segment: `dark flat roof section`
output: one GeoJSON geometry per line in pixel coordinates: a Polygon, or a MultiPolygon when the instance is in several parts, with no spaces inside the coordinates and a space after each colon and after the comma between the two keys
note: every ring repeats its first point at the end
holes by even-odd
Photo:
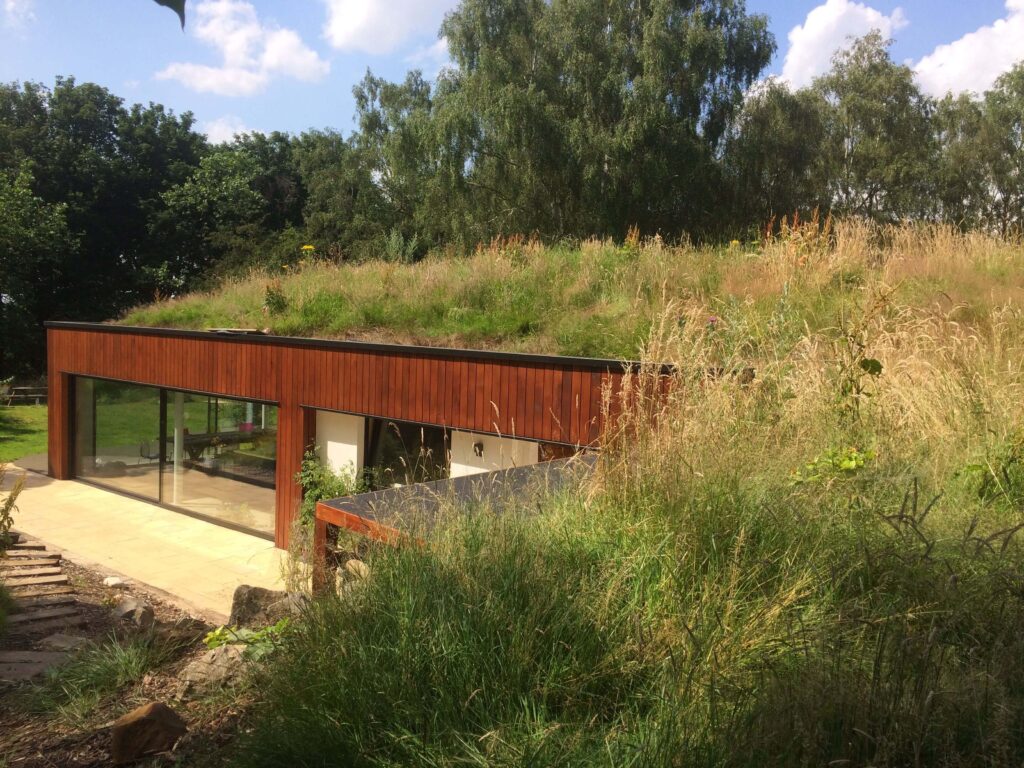
{"type": "Polygon", "coordinates": [[[441,511],[456,508],[470,510],[484,505],[498,515],[526,507],[544,494],[556,491],[580,480],[591,473],[597,460],[596,454],[587,454],[520,467],[393,488],[320,502],[326,507],[357,517],[370,524],[414,535],[427,533],[435,526],[441,511]]]}

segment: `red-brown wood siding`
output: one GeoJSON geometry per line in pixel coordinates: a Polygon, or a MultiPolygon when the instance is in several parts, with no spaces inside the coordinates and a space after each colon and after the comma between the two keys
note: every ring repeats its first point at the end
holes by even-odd
{"type": "Polygon", "coordinates": [[[355,345],[293,346],[246,337],[153,335],[125,329],[89,329],[48,327],[50,473],[58,479],[70,479],[70,384],[72,375],[94,376],[170,388],[278,403],[277,518],[275,541],[283,547],[301,494],[294,480],[303,452],[313,438],[313,409],[325,409],[573,445],[593,445],[600,435],[601,387],[607,382],[617,383],[621,371],[581,366],[578,361],[501,358],[404,349],[400,346],[364,350],[355,345]]]}

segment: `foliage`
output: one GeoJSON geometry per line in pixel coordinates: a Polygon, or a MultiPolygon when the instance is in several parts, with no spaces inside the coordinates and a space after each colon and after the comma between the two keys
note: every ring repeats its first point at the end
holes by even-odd
{"type": "Polygon", "coordinates": [[[116,695],[128,686],[141,680],[146,673],[170,659],[177,650],[158,635],[148,634],[119,638],[112,636],[104,641],[90,645],[71,657],[68,662],[47,671],[42,682],[33,685],[23,697],[23,707],[33,712],[56,714],[60,720],[79,727],[87,724],[97,711],[101,702],[116,695]]]}
{"type": "MultiPolygon", "coordinates": [[[[9,489],[0,490],[0,557],[2,557],[10,543],[10,532],[14,524],[13,515],[17,510],[16,501],[24,487],[25,481],[25,474],[23,471],[13,482],[9,489]]],[[[4,488],[7,472],[7,466],[0,461],[0,489],[4,488]]]]}
{"type": "Polygon", "coordinates": [[[275,651],[281,644],[291,630],[291,621],[287,618],[283,618],[273,625],[256,630],[244,628],[222,626],[210,631],[204,638],[205,645],[210,649],[233,644],[241,644],[245,646],[243,654],[244,658],[254,661],[258,661],[275,651]]]}
{"type": "Polygon", "coordinates": [[[45,453],[47,449],[47,438],[48,426],[47,405],[23,405],[9,407],[0,405],[0,462],[14,461],[33,454],[45,453]]]}
{"type": "Polygon", "coordinates": [[[366,486],[362,478],[356,476],[354,471],[345,471],[335,472],[322,461],[317,451],[309,450],[304,455],[296,480],[302,488],[303,496],[299,517],[303,524],[311,526],[315,518],[316,502],[351,495],[366,490],[366,486]]]}
{"type": "MultiPolygon", "coordinates": [[[[364,553],[373,577],[311,604],[253,687],[261,693],[234,760],[239,765],[677,765],[1009,765],[1024,751],[1024,605],[1018,579],[1024,560],[1019,501],[996,493],[979,494],[980,477],[963,466],[984,463],[1017,482],[1024,336],[1017,246],[943,227],[872,228],[841,220],[826,239],[801,229],[748,248],[663,250],[642,241],[631,251],[588,251],[583,263],[647,270],[649,257],[674,267],[688,260],[704,285],[661,273],[666,285],[683,284],[654,321],[640,371],[626,377],[622,397],[607,405],[622,416],[604,438],[595,473],[576,486],[526,499],[516,514],[494,514],[485,508],[447,510],[418,539],[364,553]],[[836,318],[865,343],[848,361],[874,360],[856,420],[840,415],[836,318]],[[754,380],[706,376],[708,369],[736,370],[741,364],[756,368],[754,380]],[[652,379],[663,361],[676,364],[672,386],[658,388],[652,379]],[[888,295],[875,312],[865,311],[865,297],[888,295]]],[[[528,264],[553,257],[545,249],[525,249],[528,264]]],[[[406,267],[423,281],[423,264],[406,267]]]]}
{"type": "Polygon", "coordinates": [[[875,452],[871,449],[863,450],[855,447],[840,449],[831,449],[817,456],[792,473],[790,477],[792,484],[797,485],[826,481],[836,478],[852,476],[876,458],[875,452]]]}
{"type": "MultiPolygon", "coordinates": [[[[128,105],[103,87],[59,77],[51,89],[33,82],[0,86],[0,290],[0,331],[6,340],[2,374],[40,371],[44,362],[41,323],[47,319],[104,320],[153,297],[177,297],[256,270],[294,265],[301,244],[314,244],[319,261],[333,263],[386,259],[398,264],[470,254],[480,244],[538,239],[551,245],[593,237],[623,242],[632,228],[639,240],[718,243],[778,231],[784,216],[864,216],[876,222],[938,221],[1015,238],[1024,222],[1024,144],[1020,141],[1024,98],[1024,64],[1005,74],[985,95],[932,100],[921,93],[910,70],[892,60],[887,42],[875,33],[852,43],[813,86],[798,90],[760,79],[775,47],[765,19],[732,0],[611,4],[589,0],[556,3],[464,0],[443,23],[453,62],[432,82],[415,70],[395,83],[368,72],[355,89],[357,129],[347,137],[334,130],[242,135],[213,147],[195,129],[192,114],[175,115],[158,105],[128,105]]],[[[603,328],[570,328],[576,348],[590,346],[603,328]]],[[[354,322],[349,309],[340,306],[338,323],[354,322]]],[[[536,324],[541,314],[514,320],[536,324]]]]}

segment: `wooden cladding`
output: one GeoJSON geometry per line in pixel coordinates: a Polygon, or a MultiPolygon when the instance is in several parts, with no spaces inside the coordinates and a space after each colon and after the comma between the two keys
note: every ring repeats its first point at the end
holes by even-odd
{"type": "Polygon", "coordinates": [[[50,399],[50,469],[55,478],[70,478],[70,376],[83,375],[274,403],[279,406],[278,467],[277,473],[278,519],[277,543],[285,542],[291,517],[298,505],[299,490],[293,481],[304,449],[311,443],[313,409],[325,409],[569,445],[589,445],[597,441],[601,426],[601,393],[605,383],[617,384],[623,367],[616,362],[383,345],[303,340],[58,323],[47,326],[50,399]]]}

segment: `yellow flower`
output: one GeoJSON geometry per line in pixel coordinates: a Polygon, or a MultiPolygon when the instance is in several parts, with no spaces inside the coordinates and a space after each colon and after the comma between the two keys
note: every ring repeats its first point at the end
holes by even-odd
{"type": "Polygon", "coordinates": [[[310,252],[315,250],[315,246],[307,244],[302,246],[301,245],[301,250],[306,252],[310,252]]]}
{"type": "Polygon", "coordinates": [[[733,239],[730,243],[730,247],[734,248],[738,248],[741,244],[742,243],[738,240],[733,239]]]}

